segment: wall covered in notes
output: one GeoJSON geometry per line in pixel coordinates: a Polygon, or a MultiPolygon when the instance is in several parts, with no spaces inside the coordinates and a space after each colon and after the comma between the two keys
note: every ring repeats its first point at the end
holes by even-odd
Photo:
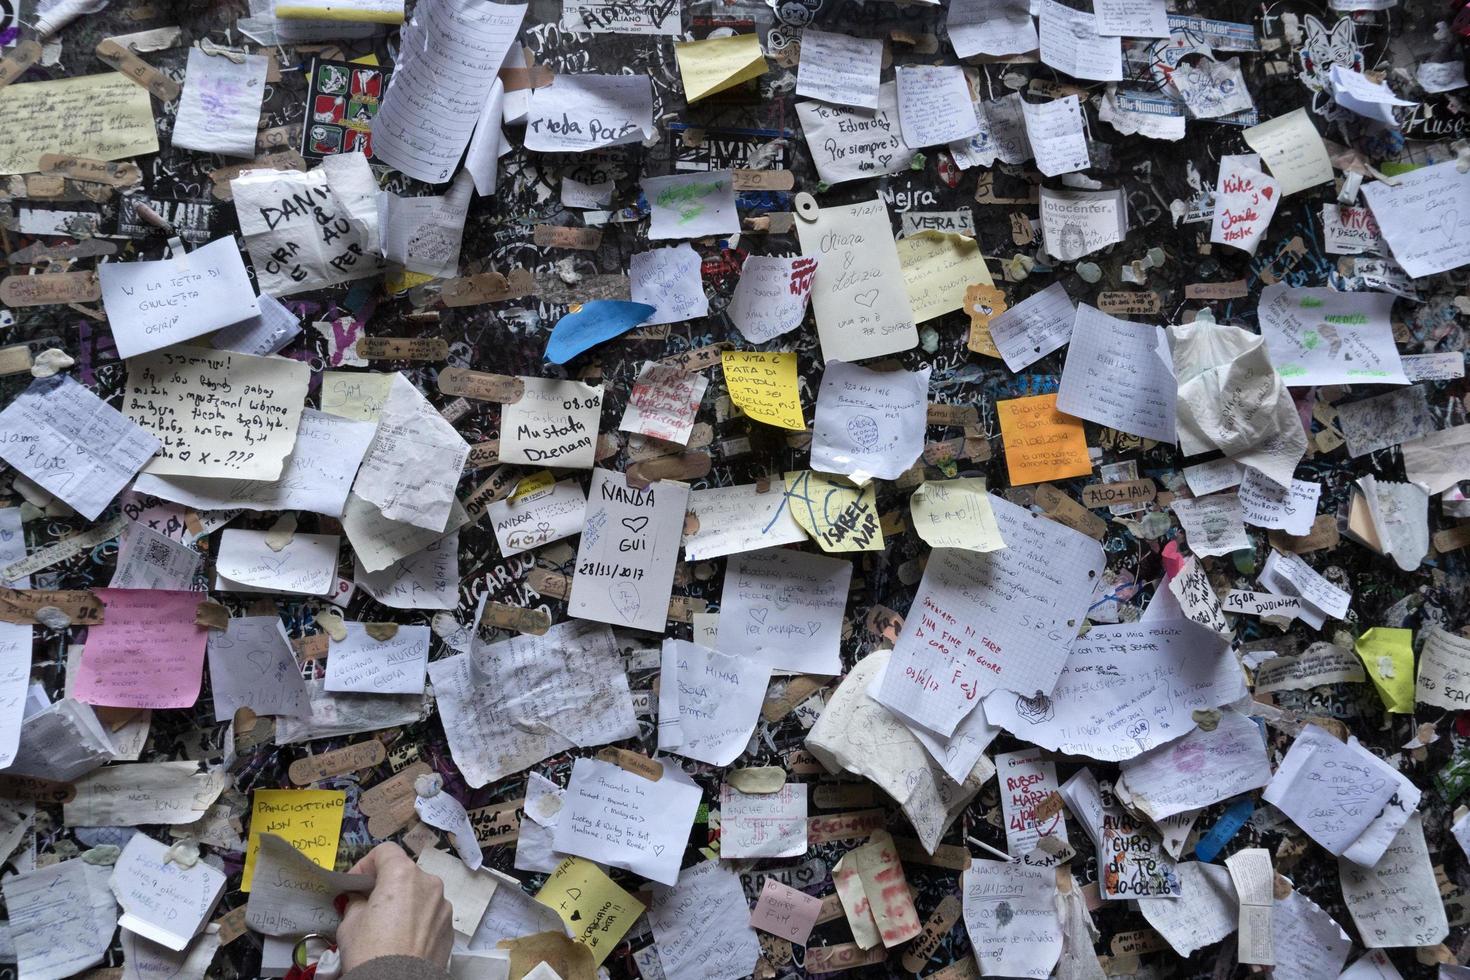
{"type": "MultiPolygon", "coordinates": [[[[693,943],[677,904],[648,884],[670,869],[713,925],[736,921],[762,897],[759,976],[941,977],[1024,976],[1048,955],[1011,924],[1063,862],[1089,900],[1107,976],[1241,977],[1234,922],[1181,922],[1153,896],[1249,888],[1250,867],[1223,858],[1264,848],[1277,875],[1275,956],[1344,943],[1331,974],[1372,947],[1384,976],[1425,977],[1470,958],[1470,862],[1451,828],[1470,782],[1470,682],[1457,683],[1470,610],[1470,485],[1452,476],[1410,517],[1397,486],[1455,467],[1417,440],[1470,422],[1465,370],[1470,191],[1408,174],[1467,155],[1466,88],[1444,88],[1470,31],[1446,5],[1420,0],[1174,2],[1156,37],[1125,37],[1116,67],[1068,26],[1090,4],[809,0],[532,0],[516,35],[529,67],[501,73],[506,104],[578,76],[647,77],[649,106],[614,81],[500,129],[499,117],[446,149],[380,135],[415,119],[383,96],[424,50],[396,26],[301,41],[275,36],[267,4],[113,2],[61,29],[60,46],[0,91],[0,228],[10,278],[0,290],[0,402],[28,409],[0,426],[9,445],[46,422],[21,397],[44,350],[70,355],[64,372],[143,430],[90,448],[138,456],[125,479],[88,486],[85,505],[38,507],[5,470],[0,542],[6,564],[57,549],[19,588],[68,591],[69,626],[34,625],[32,672],[49,699],[102,697],[105,726],[144,763],[198,761],[227,774],[203,839],[227,876],[214,918],[244,907],[245,838],[277,789],[336,791],[341,836],[280,818],[345,871],[382,838],[457,852],[414,814],[405,777],[433,770],[466,809],[487,866],[517,876],[526,891],[603,888],[587,868],[517,868],[535,798],[560,791],[607,741],[684,769],[693,828],[681,858],[634,874],[613,842],[600,862],[649,912],[596,957],[615,980],[720,977],[707,949],[744,956],[739,934],[693,943]],[[1261,789],[1271,774],[1234,758],[1264,730],[1278,780],[1307,723],[1358,741],[1380,764],[1372,807],[1419,809],[1379,864],[1365,870],[1261,789]],[[1179,372],[1158,328],[1205,322],[1245,327],[1228,354],[1199,338],[1198,355],[1274,367],[1286,386],[1230,389],[1179,372]],[[249,373],[256,356],[214,352],[201,322],[256,296],[296,366],[268,383],[249,373]],[[914,897],[884,910],[867,952],[835,895],[899,863],[914,897]],[[855,684],[948,725],[933,764],[893,714],[849,732],[855,684]],[[1346,108],[1333,69],[1384,74],[1405,101],[1385,128],[1346,108]],[[728,789],[730,769],[783,767],[782,813],[725,827],[750,799],[728,789]],[[137,50],[160,73],[151,96],[94,53],[104,39],[157,29],[137,50]],[[275,709],[247,719],[235,650],[268,650],[275,709]],[[361,699],[339,736],[289,717],[328,691],[361,699]],[[1307,446],[1256,439],[1246,475],[1221,458],[1219,431],[1281,433],[1283,419],[1307,446]],[[109,152],[138,173],[79,181],[42,155],[109,152]],[[1139,716],[1051,710],[1102,678],[1139,716]],[[131,290],[191,276],[220,291],[134,309],[131,290]],[[192,445],[167,424],[203,401],[232,416],[192,445]],[[247,94],[262,101],[255,143],[214,152],[247,94]],[[1035,36],[1047,56],[989,56],[975,28],[1035,36]],[[1379,224],[1394,202],[1441,215],[1385,245],[1379,224]],[[312,460],[350,447],[367,459],[353,489],[312,460]],[[1139,620],[1149,608],[1232,635],[1206,642],[1139,620]],[[740,699],[761,704],[753,732],[724,730],[709,718],[740,699]],[[916,647],[962,661],[973,674],[931,683],[916,647]],[[621,625],[543,648],[528,638],[583,620],[621,625]],[[865,773],[896,730],[919,762],[865,773]],[[178,612],[209,593],[231,618],[210,628],[178,612]],[[205,246],[245,256],[248,281],[207,268],[205,246]],[[105,624],[84,631],[119,576],[150,599],[108,602],[105,624]],[[1004,565],[1008,594],[976,593],[982,562],[1004,565]],[[312,764],[363,740],[381,742],[345,769],[312,764]],[[996,768],[947,822],[946,804],[988,761],[996,768]],[[973,730],[975,688],[1012,697],[973,730]],[[483,675],[466,652],[521,636],[483,675]],[[1279,125],[1298,109],[1328,160],[1279,125]],[[801,65],[810,48],[880,76],[801,65]],[[148,215],[161,216],[193,258],[161,267],[170,237],[148,215]],[[1235,790],[1202,809],[1187,803],[1206,781],[1235,790]],[[335,159],[367,147],[382,142],[371,173],[335,159]],[[1202,866],[1161,862],[1173,832],[1202,866]],[[1406,906],[1442,900],[1447,934],[1406,906]],[[1264,727],[1217,708],[1253,696],[1264,727]],[[984,128],[953,112],[955,95],[983,106],[984,128]],[[100,282],[14,280],[104,269],[100,282]],[[676,54],[674,41],[721,40],[719,50],[676,54]],[[155,139],[126,122],[151,101],[155,139]],[[368,646],[361,624],[398,623],[368,646]],[[804,819],[807,847],[778,850],[804,819]],[[740,893],[715,880],[722,851],[740,893]],[[517,738],[480,740],[490,718],[517,738]],[[723,662],[743,642],[754,669],[723,662]],[[532,520],[511,503],[541,493],[532,520]],[[1144,811],[1114,800],[1120,780],[1144,811]]],[[[130,837],[82,795],[63,806],[44,797],[10,870],[46,868],[74,895],[89,894],[77,854],[130,837]]],[[[221,935],[209,976],[255,978],[270,950],[239,916],[221,935]]],[[[1162,5],[1097,1],[1097,21],[1127,35],[1162,5]]],[[[66,949],[76,964],[121,967],[138,940],[122,931],[103,953],[66,949]]],[[[6,589],[7,622],[36,623],[36,600],[6,589]]],[[[0,770],[0,803],[41,792],[0,770]]],[[[1312,961],[1278,968],[1282,976],[1329,977],[1312,961]]],[[[48,926],[29,906],[13,929],[48,926]]]]}

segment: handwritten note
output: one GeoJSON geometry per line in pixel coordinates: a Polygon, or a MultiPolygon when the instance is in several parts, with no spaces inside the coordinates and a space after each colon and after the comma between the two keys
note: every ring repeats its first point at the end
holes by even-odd
{"type": "Polygon", "coordinates": [[[1034,152],[1038,168],[1045,175],[1054,176],[1086,169],[1091,165],[1080,100],[1076,95],[1037,104],[1022,102],[1022,108],[1029,142],[1034,152]]]}
{"type": "Polygon", "coordinates": [[[1419,656],[1416,692],[1416,701],[1431,705],[1463,711],[1470,704],[1470,639],[1451,633],[1437,626],[1428,626],[1422,631],[1423,643],[1419,656]]]}
{"type": "Polygon", "coordinates": [[[916,489],[910,498],[910,511],[914,531],[933,548],[958,548],[978,552],[989,552],[1005,547],[990,504],[985,478],[960,478],[951,480],[925,482],[916,489]]]}
{"type": "Polygon", "coordinates": [[[810,28],[802,32],[796,94],[835,104],[870,109],[877,109],[883,45],[882,39],[862,38],[810,28]]]}
{"type": "Polygon", "coordinates": [[[786,503],[797,522],[826,552],[841,552],[883,550],[883,536],[878,513],[874,483],[858,488],[842,478],[830,478],[813,471],[795,471],[784,474],[786,503]]]}
{"type": "Polygon", "coordinates": [[[347,794],[337,790],[297,790],[255,789],[253,795],[248,841],[241,890],[248,893],[251,889],[263,835],[276,835],[319,867],[330,871],[335,862],[347,794]]]}
{"type": "Polygon", "coordinates": [[[1049,978],[1062,952],[1062,928],[1057,906],[1057,878],[1053,871],[1004,861],[973,860],[961,876],[964,922],[983,976],[1049,978]]]}
{"type": "Polygon", "coordinates": [[[261,357],[188,346],[179,346],[130,359],[123,404],[124,414],[159,438],[162,447],[145,472],[166,476],[202,476],[254,480],[278,480],[296,438],[310,374],[307,364],[278,357],[261,357]]]}
{"type": "Polygon", "coordinates": [[[3,891],[19,967],[28,976],[59,978],[74,975],[100,963],[110,944],[118,919],[114,897],[107,884],[110,869],[74,858],[3,878],[0,887],[3,891]]]}
{"type": "Polygon", "coordinates": [[[763,343],[794,329],[802,323],[818,260],[811,258],[750,255],[746,256],[727,313],[746,339],[752,343],[763,343]]]}
{"type": "Polygon", "coordinates": [[[156,261],[104,263],[99,270],[103,299],[120,357],[130,358],[228,326],[259,312],[257,301],[235,239],[221,238],[195,251],[156,261]]]}
{"type": "Polygon", "coordinates": [[[575,534],[582,530],[587,499],[577,480],[561,480],[550,486],[524,496],[518,494],[490,504],[486,510],[502,554],[508,557],[575,534]]]}
{"type": "MultiPolygon", "coordinates": [[[[48,492],[66,502],[89,520],[96,520],[139,469],[146,465],[162,445],[157,438],[66,375],[35,380],[0,412],[0,457],[48,492]]],[[[19,558],[25,558],[22,538],[19,558]]]]}
{"type": "Polygon", "coordinates": [[[880,198],[869,202],[820,209],[813,221],[798,217],[797,228],[803,255],[819,260],[812,289],[812,302],[824,356],[856,361],[911,349],[917,342],[917,333],[890,224],[887,207],[880,198]]]}
{"type": "Polygon", "coordinates": [[[972,237],[932,230],[923,230],[898,240],[896,245],[907,288],[911,308],[916,322],[923,322],[964,307],[966,291],[974,284],[994,285],[978,244],[972,237]]]}
{"type": "Polygon", "coordinates": [[[239,707],[249,707],[258,715],[306,715],[308,711],[307,693],[300,669],[278,616],[230,617],[223,631],[210,631],[207,643],[215,721],[230,721],[239,707]]]}
{"type": "Polygon", "coordinates": [[[230,591],[253,592],[285,592],[308,595],[329,595],[335,590],[340,536],[298,533],[278,552],[267,543],[267,531],[229,528],[222,532],[215,567],[215,588],[230,591]]]}
{"type": "Polygon", "coordinates": [[[1445,909],[1424,835],[1422,814],[1414,811],[1379,861],[1369,869],[1339,857],[1338,866],[1344,900],[1365,943],[1370,948],[1431,946],[1444,940],[1449,930],[1445,909]]]}
{"type": "Polygon", "coordinates": [[[795,111],[820,178],[830,185],[904,170],[912,163],[915,151],[904,140],[900,125],[896,82],[888,81],[879,86],[876,110],[871,111],[828,105],[816,102],[797,102],[795,111]]]}
{"type": "Polygon", "coordinates": [[[721,784],[720,807],[721,833],[721,856],[727,859],[768,857],[799,857],[805,854],[808,846],[808,788],[807,784],[787,782],[774,793],[743,793],[726,782],[721,784]]]}
{"type": "Polygon", "coordinates": [[[989,330],[993,341],[1010,371],[1019,372],[1069,341],[1077,312],[1062,283],[1054,283],[989,320],[989,330]]]}
{"type": "Polygon", "coordinates": [[[729,487],[712,487],[691,492],[689,499],[689,514],[686,518],[683,543],[686,559],[693,561],[807,540],[807,535],[787,507],[783,485],[746,484],[729,487]]]}
{"type": "Polygon", "coordinates": [[[728,766],[745,750],[758,717],[771,675],[769,664],[738,655],[720,653],[687,641],[667,638],[663,642],[660,677],[658,749],[717,766],[728,766]]]}
{"type": "Polygon", "coordinates": [[[499,457],[501,462],[589,470],[594,464],[603,393],[603,386],[591,386],[578,381],[525,377],[520,379],[524,387],[522,396],[502,409],[499,457]]]}
{"type": "Polygon", "coordinates": [[[1396,790],[1396,781],[1381,770],[1388,767],[1362,747],[1345,745],[1320,727],[1308,724],[1297,737],[1262,796],[1288,816],[1306,833],[1330,853],[1342,854],[1366,829],[1396,790]]]}
{"type": "Polygon", "coordinates": [[[376,275],[386,268],[380,256],[376,181],[365,156],[360,152],[329,155],[320,167],[307,173],[285,170],[250,170],[230,182],[237,219],[261,290],[278,297],[376,275]]]}
{"type": "Polygon", "coordinates": [[[139,832],[130,838],[113,868],[110,884],[123,910],[119,924],[122,928],[175,951],[182,951],[203,928],[224,890],[226,875],[203,861],[189,867],[167,860],[169,847],[139,832]]]}
{"type": "Polygon", "coordinates": [[[708,381],[701,373],[688,371],[678,365],[664,365],[651,362],[644,366],[634,384],[619,428],[671,443],[684,444],[688,442],[708,381]]]}
{"type": "Polygon", "coordinates": [[[678,881],[680,863],[703,791],[674,765],[665,764],[663,778],[655,782],[606,762],[580,757],[574,763],[561,820],[556,828],[555,845],[558,851],[633,871],[662,884],[673,885],[678,881]]]}
{"type": "Polygon", "coordinates": [[[1455,160],[1413,170],[1396,177],[1392,185],[1384,181],[1373,181],[1363,185],[1363,193],[1395,258],[1410,276],[1416,278],[1432,275],[1462,266],[1470,252],[1470,233],[1458,207],[1470,192],[1470,176],[1459,172],[1455,160]]]}
{"type": "Polygon", "coordinates": [[[12,85],[5,89],[6,111],[0,119],[0,175],[31,173],[41,170],[40,158],[46,154],[64,154],[100,160],[119,160],[157,152],[159,147],[151,100],[146,90],[118,71],[104,74],[12,85]]]}
{"type": "Polygon", "coordinates": [[[552,84],[534,89],[527,109],[525,149],[540,152],[579,152],[640,141],[653,134],[653,94],[649,77],[637,75],[608,75],[571,73],[558,75],[552,84]]]}
{"type": "Polygon", "coordinates": [[[375,158],[414,178],[432,184],[447,181],[465,149],[510,44],[514,42],[527,6],[506,4],[476,4],[466,0],[433,0],[415,9],[402,34],[402,43],[391,83],[373,123],[373,150],[375,158]]]}
{"type": "Polygon", "coordinates": [[[536,901],[557,912],[573,939],[591,950],[595,964],[601,964],[645,910],[645,906],[618,885],[593,863],[576,858],[568,858],[559,865],[536,895],[536,901]]]}
{"type": "Polygon", "coordinates": [[[627,674],[610,630],[605,626],[574,620],[551,627],[543,636],[521,635],[490,644],[476,638],[469,652],[437,660],[428,667],[452,755],[467,784],[476,788],[527,768],[551,756],[577,746],[586,747],[638,736],[638,726],[629,692],[627,674]]]}
{"type": "Polygon", "coordinates": [[[1249,146],[1263,158],[1280,187],[1282,194],[1287,196],[1333,180],[1333,168],[1323,141],[1305,108],[1300,108],[1245,130],[1242,134],[1249,146]]]}
{"type": "Polygon", "coordinates": [[[1171,445],[1175,440],[1177,384],[1173,376],[1171,358],[1163,332],[1155,326],[1113,318],[1085,304],[1079,304],[1056,405],[1060,411],[1132,434],[1171,445]]]}
{"type": "Polygon", "coordinates": [[[1053,393],[997,402],[997,412],[1006,453],[1007,468],[1011,484],[1016,486],[1091,474],[1092,467],[1081,420],[1057,410],[1058,396],[1053,393]]]}
{"type": "Polygon", "coordinates": [[[674,49],[686,101],[690,104],[765,74],[770,69],[761,51],[759,37],[754,34],[734,34],[675,44],[674,49]]]}
{"type": "Polygon", "coordinates": [[[900,122],[904,142],[915,149],[962,140],[976,133],[979,127],[973,111],[968,84],[961,66],[900,65],[895,68],[900,122]]]}
{"type": "Polygon", "coordinates": [[[409,380],[400,373],[394,375],[373,442],[366,453],[353,489],[355,495],[377,506],[384,518],[446,533],[456,501],[455,495],[458,479],[469,453],[469,445],[409,380]]]}
{"type": "Polygon", "coordinates": [[[73,693],[78,700],[91,704],[138,708],[178,708],[192,706],[199,696],[207,631],[194,624],[194,611],[201,599],[198,593],[183,591],[99,589],[95,592],[107,608],[106,622],[89,628],[73,693]]]}
{"type": "Polygon", "coordinates": [[[675,887],[655,887],[648,914],[665,977],[700,977],[706,980],[733,980],[754,974],[762,949],[756,934],[747,921],[749,909],[739,875],[718,859],[709,859],[683,871],[675,887]]]}
{"type": "Polygon", "coordinates": [[[841,674],[840,647],[843,614],[853,569],[849,561],[782,548],[768,548],[732,556],[728,563],[720,607],[725,625],[717,648],[724,652],[744,654],[778,669],[823,675],[841,674]]]}
{"type": "Polygon", "coordinates": [[[209,54],[197,47],[190,47],[184,84],[171,139],[172,146],[230,156],[253,158],[256,154],[256,139],[270,58],[262,55],[245,55],[241,60],[209,54]]]}
{"type": "Polygon", "coordinates": [[[986,718],[1024,740],[1053,751],[1110,761],[1128,759],[1185,734],[1195,726],[1191,711],[1226,704],[1246,695],[1243,676],[1224,638],[1214,638],[1188,621],[1176,619],[1094,627],[1070,647],[1064,666],[1050,692],[1037,695],[995,694],[985,701],[986,718]]]}
{"type": "Polygon", "coordinates": [[[914,605],[895,646],[894,657],[878,699],[903,716],[939,734],[948,736],[988,693],[999,690],[1022,692],[1024,698],[1042,698],[1056,686],[1089,602],[1095,580],[1105,564],[1100,546],[1089,537],[1036,515],[993,494],[989,500],[1007,547],[986,554],[944,549],[931,554],[914,605]]]}
{"type": "Polygon", "coordinates": [[[651,212],[648,240],[689,239],[713,235],[738,235],[741,229],[737,211],[732,173],[728,169],[658,177],[643,177],[641,184],[651,212]]]}
{"type": "Polygon", "coordinates": [[[731,401],[751,418],[787,429],[802,430],[806,427],[801,405],[797,374],[797,354],[788,352],[723,351],[721,364],[731,401]]]}
{"type": "Polygon", "coordinates": [[[681,322],[707,315],[709,310],[708,296],[702,286],[700,257],[689,244],[634,253],[629,260],[628,272],[631,282],[631,301],[655,307],[655,312],[643,321],[652,325],[681,322]]]}
{"type": "Polygon", "coordinates": [[[1260,326],[1273,364],[1287,385],[1293,387],[1328,384],[1407,384],[1393,339],[1390,315],[1395,297],[1387,293],[1344,293],[1325,288],[1293,288],[1279,283],[1263,288],[1259,308],[1260,326]]]}
{"type": "Polygon", "coordinates": [[[1258,169],[1255,155],[1224,155],[1221,162],[1215,197],[1215,207],[1211,230],[1211,242],[1230,245],[1253,255],[1274,214],[1281,192],[1278,182],[1258,169]]]}
{"type": "Polygon", "coordinates": [[[1122,241],[1127,232],[1127,211],[1121,191],[1094,191],[1044,188],[1040,192],[1040,212],[1044,246],[1050,255],[1064,261],[1073,261],[1112,244],[1122,241]]]}
{"type": "Polygon", "coordinates": [[[686,484],[659,481],[641,490],[628,484],[623,474],[595,468],[589,492],[584,529],[580,541],[568,608],[573,616],[663,633],[689,490],[686,484]]]}
{"type": "Polygon", "coordinates": [[[856,482],[864,483],[873,478],[893,480],[914,464],[923,450],[930,370],[878,372],[829,358],[826,365],[817,402],[810,461],[813,469],[852,477],[856,482]]]}
{"type": "Polygon", "coordinates": [[[347,638],[332,643],[328,653],[324,690],[335,692],[354,692],[378,694],[413,694],[423,692],[431,631],[428,626],[399,625],[394,635],[386,639],[372,638],[363,623],[346,623],[347,638]]]}

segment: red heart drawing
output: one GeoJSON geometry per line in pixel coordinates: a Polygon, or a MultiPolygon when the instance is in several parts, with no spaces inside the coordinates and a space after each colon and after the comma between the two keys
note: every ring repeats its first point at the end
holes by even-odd
{"type": "Polygon", "coordinates": [[[1265,196],[1267,200],[1270,200],[1273,195],[1274,189],[1268,186],[1261,189],[1261,193],[1265,196]]]}

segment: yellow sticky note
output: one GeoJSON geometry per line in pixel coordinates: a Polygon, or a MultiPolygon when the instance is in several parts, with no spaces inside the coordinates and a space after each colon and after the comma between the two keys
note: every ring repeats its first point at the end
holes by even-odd
{"type": "Polygon", "coordinates": [[[1005,547],[989,498],[985,478],[963,478],[922,483],[910,498],[910,510],[913,527],[922,539],[935,548],[956,548],[978,552],[991,552],[1005,547]]]}
{"type": "Polygon", "coordinates": [[[1057,394],[1053,393],[996,402],[1011,485],[1018,486],[1092,474],[1082,421],[1056,409],[1057,394]]]}
{"type": "Polygon", "coordinates": [[[570,856],[554,870],[536,896],[537,901],[557,912],[566,924],[573,938],[587,946],[593,954],[596,965],[600,965],[645,910],[645,906],[609,878],[595,863],[570,856]]]}
{"type": "Polygon", "coordinates": [[[41,155],[55,153],[111,161],[159,151],[150,93],[118,71],[104,74],[12,85],[4,89],[4,108],[0,112],[0,176],[39,171],[41,155]]]}
{"type": "Polygon", "coordinates": [[[244,893],[250,891],[261,834],[268,833],[280,836],[320,867],[331,870],[335,864],[344,812],[346,793],[333,790],[273,790],[261,789],[254,792],[242,886],[244,893]]]}
{"type": "Polygon", "coordinates": [[[362,421],[377,422],[385,402],[392,379],[392,374],[375,372],[325,371],[322,376],[320,397],[321,411],[335,416],[362,421]]]}
{"type": "Polygon", "coordinates": [[[272,13],[278,18],[293,19],[316,19],[396,25],[405,22],[403,0],[296,0],[276,4],[272,13]]]}
{"type": "Polygon", "coordinates": [[[733,403],[749,416],[759,421],[798,431],[806,429],[802,411],[797,376],[797,354],[788,352],[723,351],[722,366],[728,390],[733,403]]]}
{"type": "Polygon", "coordinates": [[[1389,713],[1412,713],[1415,706],[1415,679],[1412,629],[1376,627],[1366,631],[1355,641],[1355,649],[1389,713]]]}
{"type": "Polygon", "coordinates": [[[692,103],[710,95],[730,88],[766,73],[769,69],[761,50],[758,37],[754,33],[675,44],[675,51],[687,102],[692,103]]]}
{"type": "Polygon", "coordinates": [[[957,234],[926,230],[898,240],[896,245],[915,322],[921,322],[963,308],[967,289],[973,285],[994,285],[976,240],[957,234]]]}
{"type": "Polygon", "coordinates": [[[784,474],[787,505],[798,524],[828,552],[882,551],[884,542],[876,501],[875,483],[871,482],[859,489],[845,479],[811,471],[795,471],[784,474]]]}

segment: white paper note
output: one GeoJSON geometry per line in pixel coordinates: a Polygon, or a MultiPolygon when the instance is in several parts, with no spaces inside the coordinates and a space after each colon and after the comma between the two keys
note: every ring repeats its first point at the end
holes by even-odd
{"type": "Polygon", "coordinates": [[[374,440],[362,463],[352,492],[378,507],[384,517],[431,530],[446,531],[459,477],[469,453],[469,445],[408,379],[398,372],[393,379],[374,440]]]}
{"type": "Polygon", "coordinates": [[[622,473],[595,468],[589,493],[585,526],[579,544],[576,567],[567,607],[573,616],[663,633],[689,491],[687,485],[659,480],[643,490],[630,486],[622,473]]]}
{"type": "Polygon", "coordinates": [[[940,735],[949,735],[989,692],[1003,690],[1045,695],[1055,688],[1105,560],[1100,547],[1092,538],[1031,513],[992,493],[991,505],[1007,547],[987,554],[945,549],[931,554],[910,615],[906,618],[880,698],[883,704],[940,735]]]}
{"type": "Polygon", "coordinates": [[[603,393],[603,386],[591,386],[575,380],[522,377],[523,396],[502,408],[499,459],[506,463],[588,470],[594,465],[603,393]]]}
{"type": "Polygon", "coordinates": [[[1125,432],[1171,445],[1176,441],[1176,385],[1165,334],[1158,327],[1111,317],[1086,304],[1079,304],[1057,399],[1057,410],[1125,432]]]}
{"type": "Polygon", "coordinates": [[[845,560],[783,548],[769,548],[731,556],[727,566],[720,606],[725,627],[718,647],[722,652],[744,655],[775,668],[809,674],[836,676],[841,673],[840,650],[843,616],[852,573],[852,564],[845,560]]]}
{"type": "Polygon", "coordinates": [[[216,563],[215,588],[227,591],[256,592],[280,592],[311,595],[328,595],[335,589],[337,561],[341,538],[337,535],[296,533],[282,550],[276,551],[267,544],[267,531],[228,528],[222,531],[216,563]]]}
{"type": "MultiPolygon", "coordinates": [[[[0,457],[54,496],[69,504],[88,520],[96,520],[139,469],[146,465],[162,445],[157,438],[65,374],[35,380],[0,412],[0,457]]],[[[24,558],[24,540],[21,536],[18,558],[24,558]]]]}
{"type": "Polygon", "coordinates": [[[828,358],[818,394],[811,447],[811,469],[848,476],[861,485],[874,478],[892,481],[912,466],[924,449],[930,369],[926,367],[916,371],[878,371],[828,358]]]}
{"type": "Polygon", "coordinates": [[[191,47],[188,54],[186,76],[170,141],[174,147],[239,157],[254,158],[267,74],[271,59],[261,55],[230,56],[223,53],[209,54],[199,47],[191,47]]]}
{"type": "Polygon", "coordinates": [[[694,561],[804,541],[809,537],[793,517],[781,485],[746,484],[728,487],[716,487],[690,492],[683,544],[686,559],[694,561]],[[695,526],[690,528],[690,518],[695,526]]]}
{"type": "Polygon", "coordinates": [[[665,760],[663,777],[655,782],[606,762],[588,758],[576,759],[567,790],[565,810],[556,832],[555,843],[557,850],[637,873],[665,885],[677,884],[683,854],[702,795],[701,789],[670,760],[665,760]]]}
{"type": "Polygon", "coordinates": [[[1076,310],[1063,285],[1059,281],[1032,295],[989,321],[991,337],[1010,371],[1019,373],[1031,364],[1067,343],[1071,336],[1076,310]]]}
{"type": "Polygon", "coordinates": [[[190,867],[168,860],[169,846],[138,832],[127,843],[112,870],[110,885],[123,911],[119,924],[122,928],[175,951],[182,951],[193,937],[202,930],[224,890],[227,876],[202,860],[190,867]]]}
{"type": "Polygon", "coordinates": [[[432,0],[414,8],[412,18],[402,31],[402,41],[392,78],[373,126],[373,153],[377,160],[428,184],[448,181],[465,148],[510,44],[517,38],[526,5],[476,3],[471,0],[432,0]]]}
{"type": "Polygon", "coordinates": [[[260,311],[236,241],[232,236],[218,239],[191,252],[155,261],[111,262],[101,264],[98,271],[109,325],[120,357],[126,359],[196,337],[236,323],[260,311]]]}
{"type": "Polygon", "coordinates": [[[900,124],[896,81],[880,84],[876,110],[853,109],[809,101],[795,103],[796,111],[808,148],[821,180],[833,185],[852,180],[898,172],[910,166],[915,150],[905,142],[900,124]]]}
{"type": "Polygon", "coordinates": [[[973,859],[961,878],[964,920],[982,976],[1040,978],[1049,977],[1062,952],[1062,933],[1057,901],[1056,873],[1052,870],[1001,861],[973,859]]]}
{"type": "Polygon", "coordinates": [[[844,34],[822,31],[810,27],[801,32],[800,59],[796,90],[796,96],[817,99],[834,104],[870,109],[877,108],[883,45],[882,39],[859,38],[844,34]]]}
{"type": "Polygon", "coordinates": [[[1097,19],[1093,13],[1070,8],[1053,0],[1039,0],[1039,32],[1041,61],[1061,72],[1076,78],[1105,81],[1122,81],[1122,43],[1116,38],[1102,36],[1098,30],[1097,19]]]}
{"type": "Polygon", "coordinates": [[[728,766],[744,752],[758,717],[772,672],[769,665],[742,656],[720,653],[684,640],[667,638],[663,641],[659,696],[658,749],[717,766],[728,766]]]}
{"type": "Polygon", "coordinates": [[[1407,384],[1394,342],[1390,316],[1395,297],[1388,293],[1365,292],[1345,293],[1317,287],[1294,288],[1278,283],[1262,289],[1259,311],[1260,328],[1273,363],[1288,387],[1334,384],[1407,384]]]}
{"type": "Polygon", "coordinates": [[[973,113],[969,87],[961,66],[900,65],[895,68],[899,112],[903,141],[914,149],[966,139],[977,132],[979,127],[973,113]]]}
{"type": "Polygon", "coordinates": [[[526,121],[525,149],[538,152],[580,152],[641,141],[654,135],[652,86],[647,75],[558,74],[552,84],[536,88],[531,94],[526,121]]]}

